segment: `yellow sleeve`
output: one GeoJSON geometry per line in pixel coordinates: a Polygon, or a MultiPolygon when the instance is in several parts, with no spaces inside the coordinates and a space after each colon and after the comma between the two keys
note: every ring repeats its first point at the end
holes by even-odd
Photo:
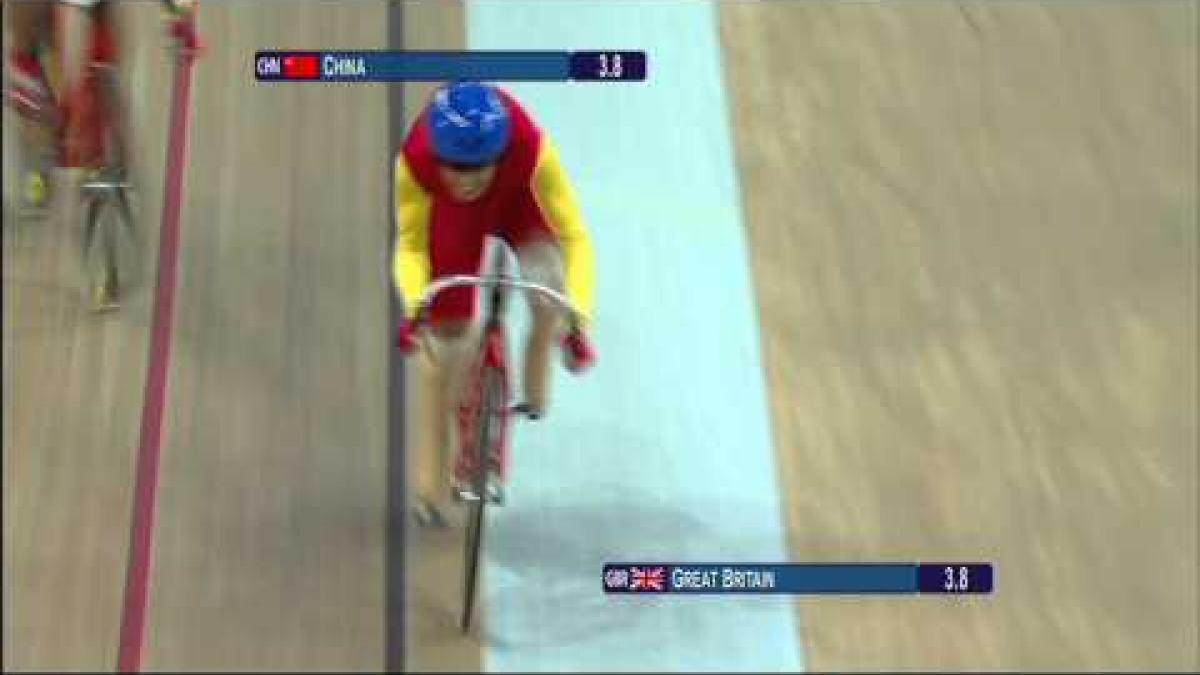
{"type": "Polygon", "coordinates": [[[392,270],[393,283],[405,306],[405,313],[411,320],[415,316],[418,301],[429,281],[429,253],[428,249],[431,197],[413,176],[402,153],[398,153],[394,164],[396,238],[393,251],[392,270]]]}
{"type": "Polygon", "coordinates": [[[583,315],[586,322],[590,324],[594,317],[595,264],[593,247],[576,195],[561,163],[559,152],[547,135],[543,136],[537,162],[532,179],[533,194],[550,227],[556,232],[564,257],[565,293],[583,315]]]}

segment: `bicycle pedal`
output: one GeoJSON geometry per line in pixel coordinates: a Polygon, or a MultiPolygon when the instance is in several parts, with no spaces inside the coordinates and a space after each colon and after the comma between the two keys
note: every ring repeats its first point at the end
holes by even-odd
{"type": "Polygon", "coordinates": [[[525,402],[512,405],[509,410],[513,413],[519,414],[532,421],[535,421],[541,418],[544,413],[540,410],[525,402]]]}
{"type": "Polygon", "coordinates": [[[449,523],[444,514],[432,504],[425,501],[420,501],[413,509],[413,516],[417,523],[423,527],[442,529],[448,527],[449,523]]]}
{"type": "Polygon", "coordinates": [[[455,486],[452,490],[452,494],[455,499],[460,502],[474,502],[479,501],[479,496],[477,492],[467,487],[455,486]]]}

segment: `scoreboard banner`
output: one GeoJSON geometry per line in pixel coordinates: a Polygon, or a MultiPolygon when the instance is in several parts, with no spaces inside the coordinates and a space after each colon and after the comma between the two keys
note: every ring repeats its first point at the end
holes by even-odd
{"type": "Polygon", "coordinates": [[[376,50],[372,51],[260,51],[255,54],[253,66],[256,79],[265,82],[375,82],[473,80],[565,82],[643,82],[647,76],[647,59],[644,51],[400,51],[376,50]]]}
{"type": "Polygon", "coordinates": [[[648,593],[703,594],[725,593],[776,594],[831,594],[854,595],[879,594],[936,594],[975,595],[993,593],[994,571],[991,563],[874,563],[826,564],[695,563],[657,563],[612,563],[604,565],[602,573],[604,593],[648,593]]]}

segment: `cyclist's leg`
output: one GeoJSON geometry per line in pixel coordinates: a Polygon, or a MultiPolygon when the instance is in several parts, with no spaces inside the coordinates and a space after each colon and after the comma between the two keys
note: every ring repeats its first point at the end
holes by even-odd
{"type": "Polygon", "coordinates": [[[453,483],[453,464],[458,446],[456,410],[463,384],[472,346],[470,321],[463,319],[436,320],[431,333],[432,352],[427,359],[421,359],[414,408],[414,465],[418,516],[423,520],[444,524],[450,496],[449,490],[453,483]]]}
{"type": "Polygon", "coordinates": [[[67,161],[72,164],[80,159],[85,141],[82,116],[84,112],[80,105],[90,56],[92,20],[89,10],[96,0],[61,0],[57,15],[59,27],[57,42],[59,57],[59,78],[66,115],[65,125],[64,149],[67,161]]]}
{"type": "Polygon", "coordinates": [[[59,0],[56,17],[58,33],[55,37],[60,55],[61,80],[66,91],[70,91],[78,87],[83,78],[90,45],[90,32],[92,24],[91,8],[97,4],[97,0],[59,0]]]}
{"type": "MultiPolygon", "coordinates": [[[[542,284],[562,293],[564,286],[564,265],[556,234],[547,221],[532,190],[526,190],[513,204],[509,212],[505,214],[503,237],[516,252],[523,277],[528,281],[542,284]]],[[[553,305],[539,297],[530,295],[530,307],[533,321],[527,340],[522,378],[524,401],[536,417],[546,411],[550,401],[550,361],[554,352],[554,343],[561,330],[562,317],[553,305]]]]}
{"type": "MultiPolygon", "coordinates": [[[[530,295],[532,323],[527,340],[523,376],[524,400],[536,417],[547,410],[550,400],[550,363],[554,350],[555,342],[562,329],[562,318],[560,309],[542,297],[530,295]]],[[[523,278],[528,281],[546,286],[563,293],[564,277],[562,253],[556,241],[548,236],[530,237],[515,247],[523,278]]]]}
{"type": "Polygon", "coordinates": [[[8,79],[4,94],[6,100],[14,109],[34,122],[19,123],[19,133],[24,149],[21,175],[20,200],[23,213],[41,211],[48,203],[49,192],[48,171],[52,164],[53,132],[49,127],[37,121],[54,112],[54,99],[39,53],[42,47],[51,43],[53,0],[35,0],[15,2],[10,0],[3,5],[5,23],[8,27],[6,61],[8,79]]]}
{"type": "Polygon", "coordinates": [[[465,402],[465,393],[472,361],[478,354],[480,334],[475,323],[468,318],[447,319],[434,326],[434,332],[438,353],[438,366],[433,391],[438,405],[435,430],[435,445],[441,452],[437,466],[437,485],[439,491],[444,492],[446,486],[453,483],[454,464],[460,444],[460,411],[465,402]]]}
{"type": "MultiPolygon", "coordinates": [[[[440,508],[446,508],[453,477],[453,463],[458,454],[458,411],[472,358],[478,351],[479,332],[473,321],[478,294],[470,289],[453,289],[440,295],[431,307],[433,358],[427,363],[421,389],[424,406],[418,413],[418,438],[415,444],[418,499],[440,508]]],[[[430,274],[433,279],[449,275],[477,273],[483,248],[483,235],[477,215],[463,209],[434,206],[431,212],[430,237],[430,274]]]]}

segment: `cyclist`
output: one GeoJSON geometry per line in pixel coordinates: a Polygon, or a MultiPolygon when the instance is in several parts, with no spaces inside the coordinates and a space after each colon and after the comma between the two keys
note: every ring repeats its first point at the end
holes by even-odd
{"type": "MultiPolygon", "coordinates": [[[[37,116],[46,113],[55,116],[55,100],[40,54],[55,43],[54,36],[56,24],[60,30],[58,67],[55,80],[64,92],[73,93],[79,87],[84,72],[86,55],[83,51],[82,37],[89,32],[91,19],[88,10],[104,0],[10,0],[8,4],[12,46],[6,56],[10,81],[6,97],[23,114],[37,116]]],[[[26,178],[22,191],[22,200],[25,206],[36,208],[44,205],[47,183],[45,176],[35,168],[26,178]]],[[[67,131],[63,149],[66,157],[56,157],[56,161],[74,162],[79,152],[77,131],[68,112],[67,131]]],[[[170,17],[175,18],[192,9],[195,0],[159,0],[170,17]]],[[[39,136],[37,145],[41,145],[39,155],[49,155],[48,140],[39,136]]]]}
{"type": "MultiPolygon", "coordinates": [[[[398,329],[398,345],[407,355],[417,351],[416,302],[430,280],[448,275],[478,273],[486,234],[498,234],[516,251],[523,278],[563,292],[582,313],[585,330],[592,317],[595,256],[581,210],[554,143],[510,93],[482,82],[460,81],[438,87],[411,128],[394,162],[397,240],[393,255],[393,281],[405,305],[405,315],[398,329]]],[[[477,345],[477,331],[471,329],[478,292],[461,287],[445,291],[434,300],[429,317],[438,357],[429,385],[427,412],[419,421],[425,437],[418,444],[416,516],[422,523],[444,525],[445,496],[452,481],[448,464],[457,413],[469,357],[477,345]]],[[[549,363],[554,341],[562,341],[568,369],[577,373],[593,364],[596,354],[584,332],[564,334],[561,312],[548,302],[531,296],[532,324],[528,338],[522,375],[523,411],[534,420],[548,409],[549,363]]]]}

